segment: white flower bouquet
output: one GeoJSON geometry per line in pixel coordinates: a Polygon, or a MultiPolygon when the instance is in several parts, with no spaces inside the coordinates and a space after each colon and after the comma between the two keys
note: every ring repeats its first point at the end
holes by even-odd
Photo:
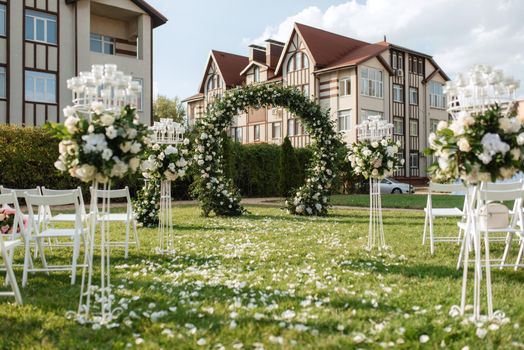
{"type": "Polygon", "coordinates": [[[365,178],[383,178],[392,175],[394,171],[404,164],[404,159],[398,157],[397,155],[400,146],[400,142],[395,142],[390,139],[385,139],[378,141],[374,141],[364,140],[353,143],[348,152],[347,159],[351,164],[353,172],[357,175],[361,175],[365,178]]]}
{"type": "Polygon", "coordinates": [[[167,144],[161,144],[155,143],[148,147],[145,153],[145,160],[142,162],[141,167],[142,175],[147,179],[166,180],[173,181],[180,177],[184,177],[189,166],[189,152],[187,148],[189,144],[189,139],[185,138],[182,144],[177,144],[173,145],[167,144]]]}
{"type": "Polygon", "coordinates": [[[103,184],[110,179],[123,177],[129,173],[134,173],[138,170],[148,132],[147,127],[140,123],[134,108],[129,106],[123,107],[119,113],[106,110],[102,102],[93,102],[88,113],[77,111],[75,107],[65,107],[64,112],[66,119],[63,124],[48,124],[48,128],[55,136],[61,140],[59,144],[59,158],[55,163],[55,167],[85,182],[97,181],[103,184]]]}
{"type": "Polygon", "coordinates": [[[524,115],[517,116],[517,103],[510,103],[507,107],[503,108],[496,103],[483,112],[472,112],[462,111],[458,114],[456,119],[449,123],[444,121],[440,122],[436,132],[429,134],[429,148],[425,151],[429,155],[433,156],[437,159],[428,169],[434,180],[442,182],[459,179],[472,184],[484,181],[494,181],[498,179],[508,179],[512,177],[519,171],[524,170],[524,115]]]}

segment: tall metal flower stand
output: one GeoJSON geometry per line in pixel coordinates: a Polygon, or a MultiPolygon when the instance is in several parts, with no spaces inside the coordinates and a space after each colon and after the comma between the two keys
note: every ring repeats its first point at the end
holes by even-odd
{"type": "Polygon", "coordinates": [[[380,179],[376,178],[370,178],[369,181],[370,202],[369,225],[367,250],[370,251],[376,246],[380,250],[387,248],[385,241],[383,226],[382,211],[381,200],[380,183],[380,179]]]}
{"type": "Polygon", "coordinates": [[[87,248],[82,275],[82,283],[78,311],[75,318],[81,323],[93,323],[103,325],[107,325],[121,313],[123,309],[119,307],[113,308],[112,303],[114,296],[112,293],[110,271],[111,264],[110,257],[110,225],[108,219],[110,212],[110,197],[109,193],[111,186],[110,180],[103,184],[100,190],[100,183],[94,180],[91,191],[91,197],[89,227],[87,239],[87,248]],[[94,254],[96,235],[96,229],[98,222],[100,226],[100,285],[94,284],[93,279],[94,254]],[[100,198],[102,200],[100,211],[97,204],[100,198]]]}
{"type": "Polygon", "coordinates": [[[160,203],[159,220],[158,233],[159,245],[158,249],[160,253],[172,253],[174,250],[173,224],[172,213],[171,180],[162,180],[160,184],[160,203]]]}

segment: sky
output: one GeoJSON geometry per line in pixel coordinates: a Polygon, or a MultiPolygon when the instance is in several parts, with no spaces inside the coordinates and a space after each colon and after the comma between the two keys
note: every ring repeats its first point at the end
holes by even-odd
{"type": "Polygon", "coordinates": [[[148,0],[148,2],[163,13],[170,21],[154,30],[154,78],[156,93],[170,97],[178,96],[183,98],[196,94],[211,49],[215,49],[248,56],[248,44],[260,43],[269,38],[284,41],[288,40],[294,22],[298,22],[369,42],[379,42],[385,34],[389,42],[431,55],[446,73],[453,78],[458,73],[465,72],[475,64],[487,64],[504,70],[505,74],[520,80],[522,85],[518,92],[519,97],[524,97],[524,26],[522,20],[524,13],[524,0],[353,0],[349,1],[309,0],[148,0]]]}

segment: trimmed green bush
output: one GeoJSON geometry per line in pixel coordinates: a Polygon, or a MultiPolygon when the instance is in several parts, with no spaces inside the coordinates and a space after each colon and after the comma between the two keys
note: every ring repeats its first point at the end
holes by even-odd
{"type": "Polygon", "coordinates": [[[292,194],[293,189],[298,188],[302,183],[299,174],[300,176],[301,171],[298,159],[296,155],[292,146],[291,142],[287,136],[286,136],[281,146],[280,173],[280,192],[283,196],[287,197],[292,194]]]}

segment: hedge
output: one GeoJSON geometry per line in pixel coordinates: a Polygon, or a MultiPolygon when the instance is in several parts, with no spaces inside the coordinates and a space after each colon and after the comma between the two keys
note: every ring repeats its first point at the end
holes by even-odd
{"type": "MultiPolygon", "coordinates": [[[[58,157],[58,141],[52,138],[44,129],[36,127],[22,127],[7,125],[0,125],[0,185],[12,188],[32,188],[39,186],[56,189],[73,188],[81,184],[87,197],[87,184],[82,184],[77,180],[55,169],[54,163],[58,157]]],[[[297,148],[292,150],[298,161],[299,168],[291,174],[282,168],[285,162],[281,163],[283,151],[281,146],[266,144],[241,145],[228,139],[225,152],[226,162],[226,170],[245,197],[260,197],[283,196],[281,182],[282,176],[293,176],[291,183],[299,186],[305,182],[305,172],[312,153],[308,148],[297,148]]],[[[177,199],[188,199],[189,188],[192,182],[191,177],[173,183],[173,197],[177,199]]],[[[118,188],[128,185],[133,196],[143,184],[139,174],[124,179],[113,185],[118,188]]]]}

